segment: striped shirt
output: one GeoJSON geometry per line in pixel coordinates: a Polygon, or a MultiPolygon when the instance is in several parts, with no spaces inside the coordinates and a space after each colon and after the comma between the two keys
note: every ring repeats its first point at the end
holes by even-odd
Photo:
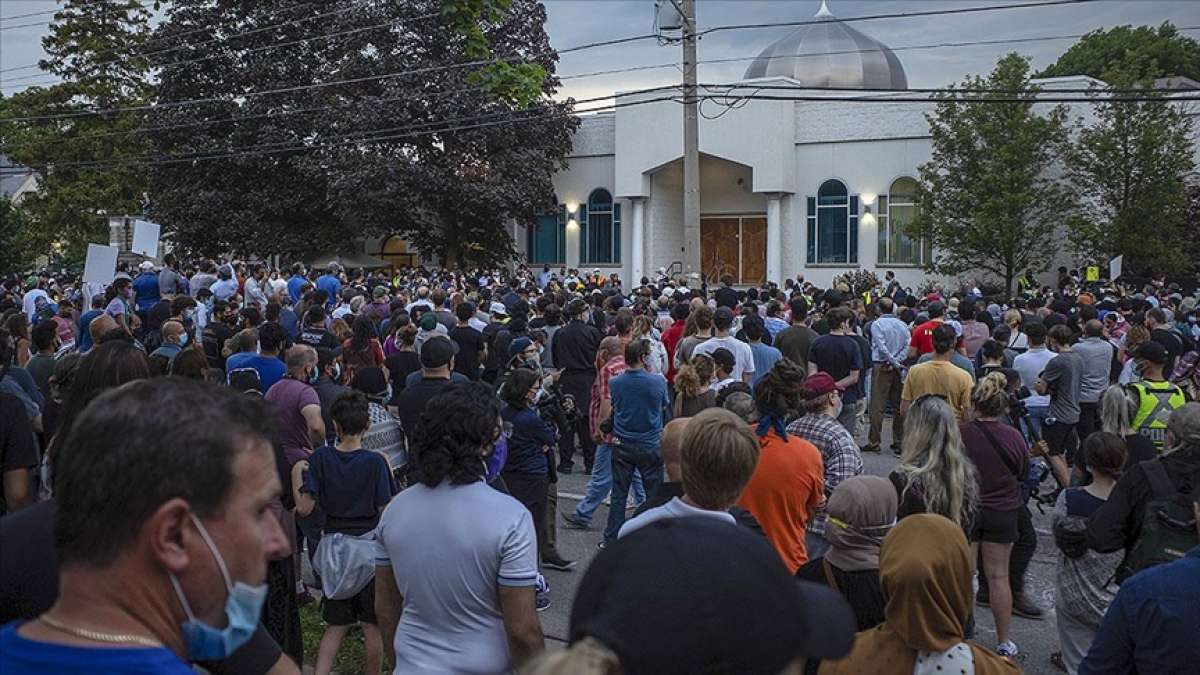
{"type": "MultiPolygon", "coordinates": [[[[795,435],[813,444],[820,452],[823,464],[825,496],[827,500],[837,485],[849,478],[863,473],[863,463],[860,450],[853,437],[834,417],[819,413],[811,413],[797,419],[787,427],[787,433],[795,435]]],[[[822,507],[814,516],[809,524],[809,530],[820,535],[824,535],[827,515],[822,507]]]]}

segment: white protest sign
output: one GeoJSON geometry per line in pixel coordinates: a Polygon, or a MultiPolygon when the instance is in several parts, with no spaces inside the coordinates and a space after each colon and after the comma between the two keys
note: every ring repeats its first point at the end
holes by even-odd
{"type": "Polygon", "coordinates": [[[85,283],[107,284],[113,280],[116,270],[117,259],[119,251],[117,247],[97,244],[88,244],[83,279],[85,283]]]}
{"type": "Polygon", "coordinates": [[[159,224],[142,220],[135,220],[131,252],[157,259],[161,228],[159,224]]]}
{"type": "Polygon", "coordinates": [[[1119,255],[1110,261],[1109,266],[1109,281],[1115,281],[1122,275],[1123,255],[1119,255]]]}

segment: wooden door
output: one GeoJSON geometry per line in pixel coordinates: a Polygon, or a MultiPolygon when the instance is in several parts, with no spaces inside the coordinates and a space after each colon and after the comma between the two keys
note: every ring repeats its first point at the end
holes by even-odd
{"type": "Polygon", "coordinates": [[[757,217],[741,218],[741,273],[740,284],[757,285],[763,283],[766,279],[766,244],[767,222],[765,218],[757,217]]]}
{"type": "Polygon", "coordinates": [[[736,281],[739,276],[739,218],[706,218],[701,220],[701,269],[709,283],[717,283],[724,274],[731,274],[736,281]]]}

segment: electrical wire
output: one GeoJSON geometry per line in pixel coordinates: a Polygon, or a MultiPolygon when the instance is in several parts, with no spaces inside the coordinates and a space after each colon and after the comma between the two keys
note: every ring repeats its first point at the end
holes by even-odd
{"type": "MultiPolygon", "coordinates": [[[[4,26],[3,22],[15,19],[46,15],[51,14],[55,14],[66,9],[66,6],[49,10],[5,17],[0,17],[0,31],[36,26],[44,26],[48,24],[42,21],[16,25],[4,26]]],[[[98,13],[94,16],[105,16],[111,14],[129,11],[136,11],[136,7],[123,7],[121,8],[115,8],[98,13]]],[[[139,4],[140,9],[151,9],[151,4],[139,4]]]]}

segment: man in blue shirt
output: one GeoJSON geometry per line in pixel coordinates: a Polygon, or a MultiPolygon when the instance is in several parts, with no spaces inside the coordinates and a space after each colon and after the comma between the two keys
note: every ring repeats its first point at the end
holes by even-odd
{"type": "Polygon", "coordinates": [[[226,362],[226,374],[241,368],[251,368],[258,373],[263,392],[267,391],[287,373],[284,361],[279,358],[280,351],[286,341],[286,333],[278,323],[267,322],[260,325],[257,330],[258,336],[259,352],[240,352],[229,356],[226,362]]]}
{"type": "Polygon", "coordinates": [[[302,296],[302,290],[305,284],[309,283],[307,278],[304,275],[304,266],[300,263],[295,263],[292,267],[292,274],[287,283],[287,287],[289,296],[293,305],[298,304],[302,296]]]}
{"type": "Polygon", "coordinates": [[[132,282],[136,299],[136,310],[140,313],[145,313],[161,299],[160,289],[158,277],[153,270],[153,263],[144,260],[139,267],[141,274],[132,282]]]}
{"type": "Polygon", "coordinates": [[[903,366],[911,338],[910,332],[906,324],[895,316],[893,299],[885,297],[876,302],[881,315],[869,324],[871,347],[871,372],[868,444],[861,450],[872,452],[880,452],[881,430],[885,408],[890,401],[893,410],[892,433],[892,450],[898,449],[903,433],[902,417],[899,413],[903,366]]]}
{"type": "Polygon", "coordinates": [[[650,341],[642,339],[629,342],[625,349],[626,371],[613,379],[609,385],[612,408],[613,441],[612,456],[612,488],[611,503],[602,546],[616,539],[619,531],[625,520],[625,504],[635,468],[641,474],[646,494],[653,495],[662,482],[664,467],[660,451],[661,437],[669,402],[665,377],[648,372],[646,366],[650,351],[650,341]]]}
{"type": "Polygon", "coordinates": [[[340,265],[336,262],[330,262],[326,273],[318,278],[315,285],[318,290],[324,290],[328,295],[327,307],[332,308],[340,294],[342,285],[337,275],[340,270],[340,265]]]}
{"type": "Polygon", "coordinates": [[[743,322],[743,330],[750,347],[754,364],[754,371],[751,382],[752,387],[769,372],[782,357],[782,353],[775,347],[761,343],[766,328],[763,321],[756,316],[749,316],[743,322]]]}
{"type": "MultiPolygon", "coordinates": [[[[1195,547],[1184,557],[1172,563],[1149,568],[1125,581],[1106,613],[1088,654],[1079,667],[1079,675],[1094,675],[1136,673],[1194,673],[1200,661],[1200,547],[1195,547]]],[[[1193,505],[1198,531],[1200,531],[1200,470],[1191,477],[1193,505]]]]}
{"type": "Polygon", "coordinates": [[[85,354],[90,351],[93,346],[92,337],[89,330],[89,326],[92,321],[104,313],[105,301],[105,296],[102,294],[98,294],[92,297],[91,304],[91,308],[80,316],[79,324],[76,331],[76,345],[78,350],[81,354],[85,354]]]}

